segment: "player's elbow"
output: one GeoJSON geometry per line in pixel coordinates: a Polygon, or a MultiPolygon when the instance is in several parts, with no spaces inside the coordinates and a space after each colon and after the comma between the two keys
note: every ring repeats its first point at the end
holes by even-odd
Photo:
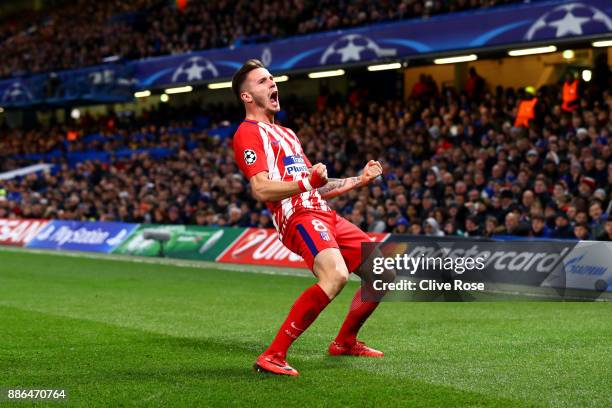
{"type": "Polygon", "coordinates": [[[263,198],[262,192],[258,189],[251,185],[251,193],[254,199],[258,201],[264,201],[263,198]]]}
{"type": "Polygon", "coordinates": [[[254,179],[252,179],[250,184],[251,186],[251,193],[253,197],[255,200],[264,202],[268,201],[268,198],[266,193],[264,184],[254,179]]]}
{"type": "Polygon", "coordinates": [[[252,195],[254,199],[261,202],[265,202],[268,201],[267,197],[264,192],[258,190],[252,189],[252,195]]]}

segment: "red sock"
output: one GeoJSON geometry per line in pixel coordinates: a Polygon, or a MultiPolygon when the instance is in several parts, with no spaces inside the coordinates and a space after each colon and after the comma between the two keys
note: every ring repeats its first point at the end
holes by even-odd
{"type": "Polygon", "coordinates": [[[293,305],[285,321],[271,344],[266,351],[269,353],[280,353],[284,358],[288,349],[291,345],[310,325],[317,317],[324,308],[330,303],[330,299],[318,284],[314,284],[302,293],[293,305]]]}
{"type": "Polygon", "coordinates": [[[357,334],[364,323],[376,308],[379,304],[379,302],[369,301],[362,301],[362,286],[356,292],[352,301],[349,311],[341,328],[335,340],[338,343],[346,345],[355,345],[357,334]]]}

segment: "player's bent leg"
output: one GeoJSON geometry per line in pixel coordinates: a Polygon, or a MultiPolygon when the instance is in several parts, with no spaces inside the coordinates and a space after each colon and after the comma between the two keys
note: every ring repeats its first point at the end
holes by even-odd
{"type": "Polygon", "coordinates": [[[342,288],[348,279],[348,270],[332,236],[327,235],[325,240],[319,230],[322,224],[319,220],[313,223],[314,216],[308,215],[296,220],[296,233],[289,239],[284,241],[289,249],[302,255],[317,277],[319,282],[306,290],[294,303],[287,317],[270,346],[257,360],[254,366],[256,370],[285,375],[298,375],[297,371],[286,362],[286,353],[291,344],[304,332],[342,288]]]}
{"type": "MultiPolygon", "coordinates": [[[[347,316],[336,338],[330,345],[329,350],[329,354],[334,356],[345,355],[367,357],[383,357],[384,353],[368,346],[364,343],[357,340],[357,334],[365,322],[378,306],[386,292],[377,291],[369,284],[364,281],[362,276],[356,271],[354,272],[362,278],[362,283],[360,287],[356,292],[351,303],[347,316]]],[[[377,277],[385,282],[393,282],[395,279],[395,271],[391,270],[377,277]]],[[[382,254],[375,254],[372,256],[382,256],[382,254]]]]}
{"type": "Polygon", "coordinates": [[[327,248],[318,253],[314,259],[313,271],[318,279],[318,284],[331,300],[337,296],[346,284],[348,282],[349,272],[339,249],[335,248],[327,248]]]}
{"type": "Polygon", "coordinates": [[[299,373],[285,361],[287,351],[290,346],[310,325],[327,305],[342,289],[348,280],[349,272],[332,233],[326,221],[329,214],[308,213],[296,217],[283,242],[290,249],[302,256],[318,279],[318,283],[309,288],[296,300],[287,317],[270,346],[257,360],[255,364],[255,369],[276,374],[295,375],[299,373]]]}
{"type": "Polygon", "coordinates": [[[320,313],[329,303],[330,299],[324,290],[318,284],[314,284],[303,292],[300,296],[294,303],[288,315],[274,339],[266,351],[259,356],[255,364],[256,371],[267,371],[275,374],[294,375],[298,375],[298,372],[285,361],[287,350],[291,345],[310,325],[317,317],[320,313]]]}
{"type": "MultiPolygon", "coordinates": [[[[373,271],[373,259],[378,258],[384,258],[385,256],[380,250],[379,248],[375,248],[361,267],[353,272],[362,279],[362,285],[365,289],[363,298],[366,300],[380,302],[386,294],[387,290],[375,290],[371,284],[367,285],[366,281],[372,280],[372,275],[368,276],[366,271],[373,271]]],[[[388,269],[386,267],[382,274],[376,275],[376,280],[380,280],[384,283],[393,283],[396,279],[397,273],[394,268],[388,269]]]]}
{"type": "MultiPolygon", "coordinates": [[[[365,322],[378,306],[384,294],[376,291],[364,281],[362,276],[362,284],[355,294],[344,322],[336,338],[330,345],[328,350],[330,355],[344,355],[378,357],[382,357],[384,353],[372,348],[357,340],[357,334],[365,322]]],[[[336,237],[344,258],[350,260],[352,271],[359,274],[358,268],[361,260],[361,243],[369,241],[369,237],[362,231],[339,216],[337,227],[338,233],[336,237]]],[[[391,281],[395,279],[393,273],[388,273],[382,279],[391,281]]]]}

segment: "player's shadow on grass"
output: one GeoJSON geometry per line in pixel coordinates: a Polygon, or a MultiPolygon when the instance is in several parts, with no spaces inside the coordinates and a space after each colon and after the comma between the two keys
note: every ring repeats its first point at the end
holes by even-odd
{"type": "MultiPolygon", "coordinates": [[[[254,374],[252,364],[259,353],[265,347],[260,343],[234,340],[231,344],[221,340],[202,338],[184,338],[153,334],[149,333],[146,339],[141,339],[130,346],[130,337],[124,346],[133,350],[117,364],[100,364],[96,370],[96,375],[101,381],[111,378],[122,381],[134,381],[170,383],[191,383],[212,380],[226,379],[232,381],[241,381],[253,378],[254,374]]],[[[107,354],[113,354],[110,349],[107,354]]]]}

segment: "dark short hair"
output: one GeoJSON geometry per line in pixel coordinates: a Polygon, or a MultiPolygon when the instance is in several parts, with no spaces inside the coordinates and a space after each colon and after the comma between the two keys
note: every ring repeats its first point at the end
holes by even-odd
{"type": "Polygon", "coordinates": [[[584,223],[578,223],[574,225],[575,229],[577,227],[581,227],[585,228],[589,233],[590,231],[590,226],[589,228],[588,224],[584,223]]]}
{"type": "Polygon", "coordinates": [[[259,68],[265,68],[262,62],[256,59],[248,59],[243,65],[234,75],[232,79],[232,89],[238,101],[241,101],[240,95],[242,88],[242,86],[248,74],[253,70],[259,68]]]}

